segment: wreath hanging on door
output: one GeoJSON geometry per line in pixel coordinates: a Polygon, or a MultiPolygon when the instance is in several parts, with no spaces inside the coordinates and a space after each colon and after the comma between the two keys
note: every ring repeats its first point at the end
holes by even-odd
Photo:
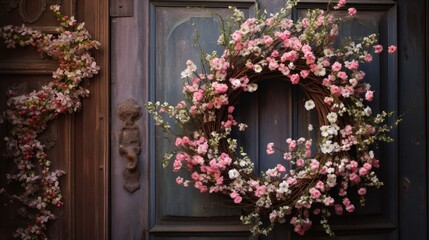
{"type": "MultiPolygon", "coordinates": [[[[65,172],[57,169],[53,170],[44,145],[37,137],[46,129],[49,122],[57,118],[60,114],[77,112],[81,107],[81,98],[89,96],[89,90],[81,85],[82,80],[91,78],[98,73],[99,67],[92,56],[90,51],[99,47],[100,43],[92,39],[83,23],[78,23],[73,16],[65,16],[61,14],[59,5],[52,5],[50,8],[54,13],[60,25],[57,34],[49,34],[23,26],[6,26],[0,29],[0,36],[8,48],[23,47],[30,46],[36,48],[40,54],[58,61],[59,66],[53,74],[53,79],[39,90],[22,95],[17,94],[13,89],[8,91],[7,109],[5,113],[5,118],[12,126],[9,137],[5,138],[7,145],[7,155],[12,158],[17,167],[6,177],[10,183],[18,183],[20,187],[19,192],[12,195],[8,193],[10,200],[19,202],[23,207],[18,210],[19,215],[30,220],[25,228],[19,227],[13,236],[22,239],[47,239],[47,223],[56,218],[53,210],[64,205],[60,187],[59,179],[65,172]]],[[[6,192],[5,189],[0,188],[0,192],[6,192]]]]}
{"type": "MultiPolygon", "coordinates": [[[[289,1],[278,13],[268,16],[257,11],[256,18],[244,19],[244,13],[232,6],[233,14],[230,21],[222,21],[223,29],[218,41],[225,49],[220,57],[215,52],[202,59],[210,68],[209,73],[197,73],[197,66],[190,60],[186,61],[187,68],[180,74],[184,81],[183,95],[185,100],[174,106],[164,103],[149,103],[145,106],[153,116],[157,127],[176,136],[174,151],[165,154],[163,165],[167,166],[174,155],[173,172],[179,172],[182,168],[188,171],[187,177],[178,176],[175,182],[186,187],[191,185],[203,192],[227,194],[234,203],[243,208],[242,222],[250,226],[252,234],[268,234],[276,223],[282,223],[288,220],[294,227],[294,231],[302,235],[311,227],[314,218],[317,214],[327,234],[333,235],[326,219],[333,214],[341,215],[345,212],[354,212],[355,205],[348,196],[357,193],[360,197],[360,204],[364,204],[367,187],[378,187],[382,185],[373,169],[379,168],[379,163],[372,150],[377,141],[390,142],[389,132],[399,121],[390,126],[386,125],[386,119],[393,114],[384,112],[375,114],[367,104],[373,100],[373,92],[368,84],[363,81],[365,73],[359,69],[361,63],[371,62],[373,52],[378,54],[384,49],[378,42],[375,34],[363,38],[359,44],[349,40],[342,48],[335,48],[333,44],[338,34],[338,23],[356,14],[356,9],[350,7],[346,16],[342,18],[335,18],[331,11],[344,7],[345,1],[341,0],[336,4],[329,4],[327,12],[316,8],[308,11],[305,17],[295,22],[289,18],[296,1],[289,1]],[[310,124],[308,130],[318,132],[318,139],[286,139],[285,149],[278,148],[272,143],[267,144],[267,155],[282,150],[285,162],[257,175],[254,171],[254,163],[231,135],[233,127],[243,132],[248,125],[236,121],[234,117],[235,106],[243,92],[256,92],[258,83],[273,79],[284,79],[301,88],[308,98],[304,106],[307,111],[317,111],[319,127],[315,131],[310,124]],[[165,116],[173,120],[175,125],[173,129],[165,116]]],[[[393,45],[387,48],[389,53],[394,53],[397,49],[393,45]]]]}

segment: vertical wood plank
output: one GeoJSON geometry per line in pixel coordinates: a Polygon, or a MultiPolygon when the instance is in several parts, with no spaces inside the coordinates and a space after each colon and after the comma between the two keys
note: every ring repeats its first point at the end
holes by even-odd
{"type": "Polygon", "coordinates": [[[149,0],[143,1],[134,1],[134,5],[132,17],[116,18],[111,18],[111,111],[110,115],[111,123],[111,133],[110,137],[111,151],[110,187],[111,191],[111,213],[110,229],[111,239],[145,239],[146,231],[149,227],[149,200],[150,184],[149,179],[151,174],[149,159],[149,117],[146,110],[142,108],[142,117],[135,123],[139,127],[142,146],[138,168],[141,174],[139,179],[140,189],[132,194],[123,189],[124,181],[123,172],[127,161],[119,155],[118,134],[123,124],[117,114],[117,108],[121,103],[130,98],[136,100],[141,107],[149,100],[149,81],[148,68],[150,63],[148,59],[149,53],[149,0]]]}
{"type": "Polygon", "coordinates": [[[75,235],[76,239],[109,239],[109,185],[109,79],[109,9],[107,0],[93,1],[79,0],[76,2],[77,10],[77,19],[86,22],[86,26],[93,37],[102,43],[101,48],[94,52],[94,56],[101,69],[98,75],[88,83],[91,94],[90,98],[84,100],[82,112],[77,115],[76,122],[76,155],[75,176],[76,182],[75,189],[76,193],[75,198],[75,235]]]}
{"type": "Polygon", "coordinates": [[[399,185],[400,189],[399,198],[399,239],[428,239],[428,193],[427,176],[428,172],[427,139],[427,107],[422,99],[427,99],[427,84],[425,77],[428,70],[425,61],[427,61],[427,49],[425,49],[427,42],[426,36],[428,29],[422,16],[427,16],[427,1],[419,0],[410,1],[400,0],[398,3],[398,8],[401,14],[398,15],[399,30],[400,34],[398,35],[399,45],[398,59],[399,73],[399,84],[398,88],[399,104],[400,113],[404,114],[404,120],[399,127],[399,138],[400,142],[399,157],[399,185]]]}
{"type": "Polygon", "coordinates": [[[265,172],[268,168],[273,168],[278,164],[285,165],[288,169],[287,162],[283,157],[283,154],[286,147],[286,139],[292,136],[292,121],[293,117],[292,104],[292,86],[287,80],[279,79],[274,79],[259,83],[257,94],[259,94],[259,121],[258,132],[259,130],[259,139],[255,139],[259,142],[259,151],[257,161],[259,162],[260,172],[265,172]],[[276,150],[274,154],[267,156],[266,147],[269,142],[273,142],[275,147],[282,150],[276,150]]]}

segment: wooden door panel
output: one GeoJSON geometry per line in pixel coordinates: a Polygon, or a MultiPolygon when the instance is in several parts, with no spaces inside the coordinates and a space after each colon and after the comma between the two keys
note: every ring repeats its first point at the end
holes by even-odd
{"type": "MultiPolygon", "coordinates": [[[[51,239],[70,239],[72,226],[71,215],[73,206],[72,193],[74,178],[72,172],[73,148],[74,144],[72,137],[74,118],[70,116],[64,116],[52,122],[39,138],[46,147],[49,158],[53,163],[52,168],[64,170],[67,174],[61,177],[61,184],[62,194],[66,203],[64,207],[52,211],[58,216],[57,220],[52,221],[48,234],[51,239]]],[[[8,49],[1,42],[0,47],[0,114],[6,109],[7,91],[14,90],[19,94],[24,94],[39,89],[52,79],[52,73],[57,67],[57,62],[43,58],[32,48],[28,47],[24,48],[8,49]]],[[[9,6],[12,1],[0,2],[0,26],[7,25],[20,25],[24,23],[32,28],[46,32],[53,33],[58,26],[55,18],[44,1],[36,1],[26,4],[27,1],[22,1],[14,7],[9,6]]],[[[17,213],[17,209],[22,207],[17,201],[11,201],[1,194],[0,217],[0,239],[12,239],[13,232],[20,226],[24,226],[29,223],[17,213]]],[[[8,123],[0,124],[0,157],[0,185],[3,187],[7,181],[5,175],[12,169],[17,168],[12,163],[11,159],[5,157],[5,144],[4,137],[8,136],[10,127],[8,123]]],[[[62,8],[64,14],[72,15],[72,1],[63,1],[62,8]]],[[[10,185],[9,190],[14,191],[14,186],[10,185]]]]}
{"type": "MultiPolygon", "coordinates": [[[[359,208],[353,213],[346,216],[331,218],[331,226],[333,229],[350,230],[350,236],[343,232],[343,236],[338,239],[395,239],[397,234],[386,234],[382,236],[377,235],[369,236],[362,236],[353,232],[370,228],[391,232],[395,230],[397,225],[397,211],[398,203],[395,197],[398,193],[395,182],[398,181],[397,175],[398,165],[397,152],[398,142],[380,145],[376,153],[381,161],[381,168],[379,171],[379,177],[387,184],[379,190],[372,189],[368,192],[367,199],[367,205],[363,208],[359,208]]],[[[356,42],[361,41],[364,36],[375,33],[379,36],[380,44],[386,45],[396,44],[397,39],[396,32],[396,6],[394,2],[388,1],[378,5],[357,1],[354,3],[349,3],[347,7],[356,7],[358,11],[357,15],[347,22],[342,23],[339,32],[338,44],[350,37],[356,42]]],[[[395,58],[383,55],[374,55],[373,60],[370,64],[361,64],[361,69],[366,73],[365,80],[378,95],[370,105],[374,112],[380,112],[380,110],[393,111],[397,112],[397,97],[395,94],[397,90],[397,68],[395,58]]],[[[320,4],[303,3],[297,6],[296,16],[303,16],[307,8],[322,7],[320,4]]],[[[337,15],[347,15],[345,9],[342,14],[340,11],[337,15]]],[[[304,115],[300,111],[306,111],[305,110],[298,110],[298,116],[304,115]]],[[[392,137],[396,138],[397,133],[393,130],[392,137]]]]}
{"type": "MultiPolygon", "coordinates": [[[[199,54],[192,46],[194,30],[198,29],[201,43],[206,51],[220,50],[216,43],[218,32],[217,21],[210,12],[228,15],[227,5],[238,5],[243,9],[251,9],[252,2],[243,0],[227,1],[144,0],[135,2],[137,9],[147,9],[142,12],[136,10],[134,18],[114,18],[112,35],[117,43],[114,47],[115,54],[112,63],[115,69],[112,74],[112,106],[131,96],[143,104],[148,100],[168,101],[174,103],[180,100],[182,85],[179,79],[187,58],[198,62],[199,54]],[[129,67],[130,63],[136,63],[138,67],[129,67]],[[205,6],[205,8],[195,8],[191,6],[205,6]]],[[[121,169],[115,169],[124,162],[114,154],[112,160],[112,182],[113,188],[112,223],[119,228],[112,229],[112,239],[140,239],[140,232],[149,232],[146,236],[150,239],[248,239],[247,227],[240,225],[238,218],[239,210],[215,207],[229,200],[224,197],[199,193],[195,190],[177,186],[171,169],[162,169],[160,163],[164,151],[169,149],[172,142],[152,137],[151,132],[160,135],[151,124],[147,115],[142,118],[142,131],[147,138],[142,151],[142,168],[147,175],[142,180],[142,189],[145,193],[128,194],[123,192],[121,169]]],[[[318,128],[314,114],[305,110],[303,106],[307,99],[302,91],[281,80],[273,79],[270,83],[262,84],[256,93],[243,95],[237,107],[237,118],[250,126],[245,133],[236,134],[240,143],[256,163],[256,171],[264,170],[275,165],[277,161],[282,161],[281,156],[266,155],[265,150],[267,142],[273,142],[278,146],[284,146],[284,137],[307,137],[307,123],[312,123],[315,129],[311,136],[315,140],[318,128]]],[[[414,146],[414,136],[407,131],[403,134],[411,138],[386,145],[381,145],[377,151],[382,165],[378,175],[387,184],[379,190],[369,190],[366,207],[346,216],[331,218],[330,222],[339,239],[398,239],[398,224],[416,229],[424,223],[416,224],[407,214],[412,207],[409,201],[422,203],[405,194],[399,195],[398,182],[405,184],[407,179],[412,179],[416,185],[419,177],[408,177],[399,181],[398,176],[404,168],[398,168],[398,150],[400,146],[411,146],[401,149],[401,156],[407,156],[406,152],[417,151],[416,156],[423,156],[422,141],[415,140],[420,147],[414,146]],[[401,211],[403,221],[398,221],[399,199],[408,211],[401,211]]],[[[397,28],[396,17],[397,13],[396,0],[349,0],[347,7],[357,7],[358,15],[340,27],[341,40],[349,36],[356,40],[371,33],[379,34],[381,44],[385,46],[397,43],[397,29],[422,29],[414,15],[423,16],[422,11],[416,11],[414,4],[423,0],[398,1],[398,16],[402,16],[401,28],[397,28]],[[412,22],[420,27],[408,26],[408,22],[412,22]]],[[[376,98],[371,105],[375,113],[383,109],[390,111],[398,111],[398,84],[396,58],[383,54],[375,57],[370,65],[361,65],[366,74],[366,80],[376,92],[376,98]]],[[[313,229],[303,238],[291,232],[289,223],[278,225],[270,236],[261,239],[329,239],[315,220],[313,229]]],[[[400,66],[403,84],[410,90],[405,76],[412,71],[413,83],[421,87],[422,80],[417,79],[423,64],[411,66],[408,56],[407,46],[399,46],[402,62],[408,64],[412,70],[400,66]]],[[[308,8],[325,8],[326,0],[301,0],[293,17],[302,16],[308,8]]],[[[284,0],[263,0],[258,3],[269,12],[276,12],[284,4],[284,0]]],[[[410,30],[406,41],[411,46],[410,54],[418,55],[416,45],[411,39],[424,39],[423,34],[413,35],[417,30],[410,30]]],[[[414,196],[419,186],[408,183],[414,196]]],[[[423,159],[414,159],[418,166],[422,166],[423,159]]],[[[406,166],[405,170],[412,174],[412,166],[406,166]]],[[[118,130],[118,124],[114,124],[112,133],[118,130]]],[[[401,129],[413,128],[412,123],[401,129]]],[[[418,215],[419,221],[428,215],[418,215]]],[[[396,130],[391,136],[398,139],[396,130]]],[[[409,100],[402,98],[404,106],[409,100]]],[[[423,112],[422,105],[416,105],[423,112]]],[[[418,93],[426,91],[419,88],[418,93]]],[[[346,9],[339,14],[346,14],[346,9]]]]}
{"type": "MultiPolygon", "coordinates": [[[[150,99],[173,103],[181,100],[182,83],[178,79],[186,59],[199,60],[199,52],[192,47],[195,30],[199,31],[198,35],[205,51],[209,52],[213,50],[222,51],[215,43],[220,32],[212,31],[219,29],[217,20],[212,15],[212,11],[222,15],[229,15],[229,10],[221,7],[201,9],[180,7],[184,4],[176,1],[172,3],[153,3],[151,12],[154,20],[152,30],[155,37],[153,43],[155,47],[153,59],[156,63],[152,70],[154,77],[152,81],[154,91],[150,99]]],[[[273,141],[276,146],[283,147],[286,137],[308,137],[307,125],[312,123],[316,132],[318,128],[315,116],[304,110],[303,106],[307,98],[300,89],[295,89],[285,81],[275,79],[260,85],[257,93],[245,94],[239,102],[237,118],[249,124],[248,132],[238,135],[239,142],[249,154],[255,163],[255,172],[263,171],[283,161],[280,153],[269,156],[265,153],[266,144],[273,141]]],[[[170,169],[163,169],[159,163],[164,153],[171,148],[172,140],[164,140],[160,131],[156,130],[156,134],[152,161],[155,166],[155,189],[156,223],[154,229],[157,229],[157,224],[181,225],[185,224],[208,225],[215,224],[216,218],[209,222],[199,223],[198,217],[238,216],[240,210],[217,207],[227,200],[221,196],[211,196],[207,194],[200,194],[197,190],[178,187],[175,183],[176,174],[164,174],[170,169]]],[[[361,4],[356,5],[360,14],[340,27],[339,43],[349,37],[357,41],[372,33],[380,34],[380,42],[385,45],[394,44],[396,40],[395,23],[396,8],[392,1],[377,6],[361,4]]],[[[396,216],[388,211],[397,205],[396,200],[385,202],[396,190],[392,187],[369,192],[367,207],[360,209],[352,215],[332,220],[333,227],[347,230],[350,224],[350,230],[363,229],[371,225],[381,229],[391,229],[395,226],[396,216]]],[[[366,79],[379,94],[371,106],[376,112],[380,109],[396,110],[396,101],[389,92],[395,90],[396,77],[388,72],[395,72],[396,66],[385,57],[374,56],[372,64],[361,67],[366,73],[366,79]]],[[[396,155],[386,148],[380,147],[380,159],[390,159],[384,163],[380,175],[386,182],[395,181],[396,155]]],[[[303,3],[296,8],[295,17],[303,16],[308,8],[324,6],[317,4],[303,3]]],[[[289,227],[281,224],[268,238],[287,234],[289,227]]],[[[279,3],[262,2],[269,8],[276,9],[279,3]]],[[[389,145],[389,149],[395,149],[389,145]]]]}
{"type": "MultiPolygon", "coordinates": [[[[155,57],[156,61],[155,78],[155,86],[156,90],[154,99],[162,102],[166,101],[172,103],[181,101],[183,83],[179,78],[184,65],[183,59],[198,59],[199,53],[193,46],[193,42],[194,30],[199,29],[201,36],[209,35],[206,39],[211,39],[211,41],[201,41],[207,48],[212,49],[215,45],[218,51],[222,50],[216,44],[217,37],[220,33],[210,30],[219,28],[218,22],[214,21],[213,13],[218,13],[223,15],[227,13],[228,9],[215,9],[211,10],[203,9],[196,9],[179,7],[155,6],[155,26],[156,44],[155,57]]],[[[157,215],[160,220],[165,216],[188,216],[192,217],[203,216],[222,216],[234,214],[227,209],[217,208],[215,203],[219,201],[218,199],[211,199],[206,195],[199,196],[195,188],[191,188],[183,189],[175,183],[176,174],[164,174],[172,168],[163,169],[160,163],[164,155],[171,147],[172,139],[169,141],[163,138],[163,133],[157,129],[155,136],[155,153],[156,179],[157,215]]]]}
{"type": "MultiPolygon", "coordinates": [[[[222,7],[218,5],[214,8],[188,8],[186,2],[163,3],[154,2],[151,9],[154,27],[153,32],[155,49],[152,58],[156,63],[152,70],[154,78],[152,83],[155,90],[151,98],[158,101],[177,102],[182,99],[182,82],[179,76],[184,67],[186,59],[198,60],[200,55],[198,50],[194,48],[195,31],[198,31],[201,37],[198,41],[207,53],[216,50],[221,53],[222,49],[217,44],[217,40],[220,33],[219,20],[214,14],[225,16],[231,15],[226,5],[222,7]]],[[[156,211],[156,224],[174,223],[179,225],[200,224],[210,225],[218,221],[212,219],[208,222],[194,217],[225,217],[217,219],[222,222],[229,221],[229,216],[233,216],[237,219],[240,212],[239,208],[224,207],[225,197],[221,196],[210,196],[206,194],[200,194],[196,189],[179,187],[175,182],[176,174],[171,174],[171,168],[163,169],[160,163],[165,152],[171,149],[172,139],[167,140],[163,138],[163,133],[156,128],[153,147],[154,156],[151,160],[155,170],[155,188],[152,193],[156,195],[156,200],[154,204],[156,211]],[[181,219],[176,217],[188,217],[181,219]]],[[[202,65],[195,61],[200,70],[202,65]]],[[[235,225],[239,225],[239,221],[233,221],[235,225]]],[[[244,5],[248,8],[253,4],[244,5]]]]}
{"type": "MultiPolygon", "coordinates": [[[[92,79],[91,87],[87,81],[83,83],[91,92],[91,100],[83,102],[83,111],[75,115],[64,115],[51,122],[40,138],[47,148],[48,156],[52,163],[52,169],[61,169],[67,173],[61,177],[60,183],[65,206],[53,211],[58,218],[50,222],[48,234],[49,239],[84,239],[84,236],[91,239],[104,239],[107,234],[107,211],[108,201],[107,197],[108,149],[107,137],[108,133],[108,118],[102,116],[108,116],[108,54],[109,47],[106,8],[108,1],[62,0],[38,0],[34,1],[24,0],[16,1],[0,1],[0,26],[9,25],[25,25],[42,32],[55,34],[58,24],[54,15],[49,8],[51,4],[60,4],[62,14],[69,16],[75,16],[79,22],[86,22],[86,27],[94,38],[102,43],[101,49],[92,53],[101,69],[100,74],[92,79]],[[90,150],[85,150],[85,146],[90,146],[90,150]]],[[[30,47],[11,49],[6,49],[3,43],[0,43],[0,114],[6,109],[6,93],[9,88],[16,88],[20,94],[40,89],[41,86],[52,80],[52,73],[58,66],[57,61],[41,58],[40,54],[30,47]]],[[[19,217],[16,210],[20,207],[15,204],[3,204],[8,202],[4,195],[0,195],[0,239],[12,239],[12,233],[19,226],[25,226],[29,223],[19,217]]],[[[10,128],[9,124],[0,124],[0,186],[3,187],[6,181],[5,175],[12,168],[11,159],[6,159],[3,155],[5,148],[3,138],[7,135],[10,128]]]]}

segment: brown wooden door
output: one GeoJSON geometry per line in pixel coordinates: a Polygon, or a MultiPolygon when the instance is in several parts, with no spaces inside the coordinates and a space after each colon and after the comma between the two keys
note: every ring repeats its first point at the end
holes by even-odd
{"type": "MultiPolygon", "coordinates": [[[[50,123],[48,129],[39,137],[48,150],[48,155],[54,169],[64,170],[66,174],[60,178],[60,184],[64,201],[64,206],[53,211],[57,217],[49,226],[48,239],[108,239],[108,147],[109,120],[108,103],[108,77],[109,73],[108,60],[109,41],[108,34],[108,1],[79,1],[64,0],[16,1],[0,1],[0,26],[25,24],[31,28],[54,34],[58,25],[55,17],[49,9],[50,4],[60,4],[64,15],[75,16],[78,21],[86,22],[86,26],[93,37],[102,43],[101,49],[93,54],[97,62],[101,67],[100,74],[86,83],[91,93],[91,98],[84,101],[82,111],[74,115],[64,115],[50,123]]],[[[1,115],[6,108],[6,92],[10,89],[15,89],[18,94],[24,94],[38,89],[52,79],[52,73],[58,67],[56,61],[43,58],[32,48],[6,49],[4,44],[0,42],[0,109],[1,115]]],[[[0,239],[13,239],[12,234],[19,226],[26,226],[30,223],[19,215],[17,210],[21,207],[17,201],[14,201],[0,193],[0,239]]],[[[10,158],[5,157],[5,142],[3,138],[7,136],[11,126],[6,122],[0,125],[0,183],[0,188],[6,185],[6,174],[15,169],[10,158]]],[[[7,187],[12,194],[16,189],[13,184],[7,187]]]]}
{"type": "MultiPolygon", "coordinates": [[[[179,187],[175,182],[176,175],[160,166],[164,151],[171,149],[171,143],[163,139],[145,111],[136,124],[140,131],[142,148],[139,157],[140,189],[132,193],[125,191],[123,172],[127,161],[119,153],[119,136],[123,123],[115,111],[128,99],[133,99],[141,106],[150,100],[177,102],[181,99],[182,84],[179,78],[187,58],[198,62],[199,52],[193,48],[193,34],[198,28],[201,44],[207,52],[223,50],[217,44],[219,23],[213,13],[226,16],[230,13],[227,7],[234,4],[250,16],[255,2],[246,0],[232,1],[146,1],[134,1],[133,17],[111,17],[112,55],[112,69],[111,86],[112,98],[111,223],[111,239],[199,239],[249,239],[250,235],[239,219],[240,209],[225,207],[225,197],[200,193],[196,189],[179,187]]],[[[332,226],[337,235],[336,239],[427,239],[427,191],[425,151],[426,138],[423,132],[427,130],[424,118],[425,106],[425,58],[424,51],[425,25],[418,21],[425,15],[423,0],[403,1],[382,0],[376,1],[355,0],[349,2],[348,6],[357,8],[359,14],[351,21],[342,25],[340,41],[350,36],[355,39],[373,33],[379,34],[382,45],[398,44],[400,49],[397,58],[375,57],[373,63],[365,66],[366,79],[378,95],[371,107],[376,111],[384,109],[401,113],[407,112],[404,123],[392,133],[396,143],[381,146],[379,151],[382,161],[380,176],[386,185],[379,191],[370,191],[366,207],[350,215],[331,219],[332,226]]],[[[249,124],[249,130],[238,139],[253,159],[261,159],[254,161],[258,171],[273,167],[281,158],[264,154],[267,142],[282,145],[286,137],[298,137],[303,135],[308,122],[312,119],[303,109],[304,97],[300,90],[292,87],[286,81],[274,80],[261,85],[256,94],[242,96],[236,117],[249,124]]],[[[262,239],[329,239],[317,224],[304,238],[292,232],[288,224],[278,225],[271,235],[262,239]]],[[[302,1],[295,10],[295,18],[302,16],[307,8],[325,7],[326,1],[302,1]]],[[[265,0],[258,3],[270,12],[279,10],[285,2],[265,0]]]]}

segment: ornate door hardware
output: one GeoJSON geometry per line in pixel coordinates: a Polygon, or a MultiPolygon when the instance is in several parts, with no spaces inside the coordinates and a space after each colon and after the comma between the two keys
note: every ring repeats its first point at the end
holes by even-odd
{"type": "Polygon", "coordinates": [[[139,127],[134,124],[141,116],[141,108],[134,99],[128,99],[120,105],[117,112],[119,117],[124,123],[119,134],[119,152],[122,156],[128,160],[123,175],[125,179],[124,189],[131,193],[134,192],[140,188],[139,179],[140,173],[138,167],[138,157],[141,151],[140,131],[139,127]]]}

